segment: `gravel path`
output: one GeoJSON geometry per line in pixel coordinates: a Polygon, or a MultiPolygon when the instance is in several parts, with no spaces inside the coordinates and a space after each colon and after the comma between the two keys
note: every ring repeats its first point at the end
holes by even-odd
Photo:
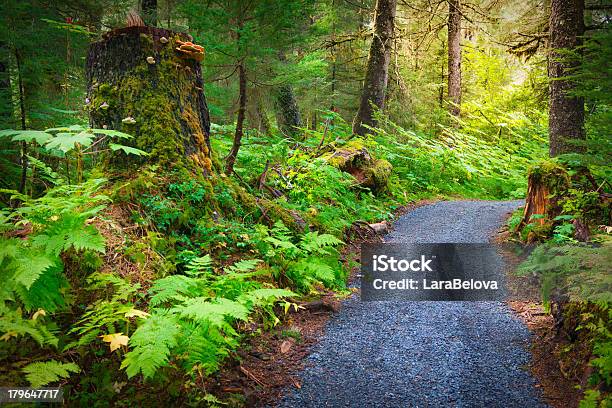
{"type": "MultiPolygon", "coordinates": [[[[540,398],[534,382],[525,367],[529,360],[528,346],[530,339],[529,331],[502,302],[362,302],[355,296],[345,302],[339,314],[331,319],[322,338],[308,358],[307,367],[300,375],[301,389],[295,389],[279,403],[280,407],[486,407],[522,408],[547,407],[540,398]]],[[[400,218],[394,226],[394,231],[384,239],[388,242],[478,242],[486,242],[501,225],[506,214],[519,206],[522,202],[452,201],[420,207],[400,218]]]]}

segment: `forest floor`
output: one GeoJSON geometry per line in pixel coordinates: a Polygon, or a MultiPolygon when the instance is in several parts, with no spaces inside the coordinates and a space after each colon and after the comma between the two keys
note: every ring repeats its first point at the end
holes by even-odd
{"type": "MultiPolygon", "coordinates": [[[[343,302],[340,312],[329,321],[321,338],[305,361],[305,368],[294,380],[295,386],[278,404],[283,407],[355,406],[452,407],[545,407],[539,386],[529,372],[531,333],[506,302],[361,302],[356,295],[343,302]]],[[[395,223],[393,231],[384,238],[386,242],[440,243],[487,243],[501,226],[509,212],[520,206],[522,202],[448,201],[420,207],[404,215],[395,223]]]]}

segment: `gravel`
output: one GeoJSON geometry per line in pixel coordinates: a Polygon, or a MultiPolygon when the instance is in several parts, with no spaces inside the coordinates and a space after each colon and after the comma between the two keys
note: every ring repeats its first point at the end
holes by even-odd
{"type": "MultiPolygon", "coordinates": [[[[329,321],[325,333],[307,360],[307,367],[300,375],[301,388],[293,390],[278,403],[280,407],[518,407],[546,407],[526,367],[529,361],[530,333],[503,302],[361,302],[357,295],[344,302],[341,311],[329,321]]],[[[421,207],[403,216],[395,223],[393,231],[384,238],[386,242],[436,242],[485,242],[502,224],[506,214],[520,206],[522,202],[450,201],[421,207]]]]}

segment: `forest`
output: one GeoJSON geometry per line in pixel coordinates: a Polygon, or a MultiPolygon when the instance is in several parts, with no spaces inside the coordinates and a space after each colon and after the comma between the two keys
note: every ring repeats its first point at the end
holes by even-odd
{"type": "MultiPolygon", "coordinates": [[[[476,236],[494,212],[503,206],[500,239],[531,249],[513,274],[536,285],[537,295],[519,309],[509,299],[506,314],[537,319],[543,326],[524,323],[534,334],[524,371],[538,398],[520,403],[492,393],[488,404],[473,396],[458,403],[434,399],[379,406],[612,407],[612,152],[611,3],[606,0],[3,0],[0,4],[0,258],[0,387],[14,389],[60,388],[66,406],[378,406],[360,399],[341,403],[342,388],[358,387],[359,380],[337,368],[315,380],[301,372],[312,348],[340,356],[344,349],[326,345],[364,341],[334,331],[334,316],[353,313],[361,243],[383,240],[388,231],[401,231],[399,219],[433,205],[472,202],[444,209],[434,223],[423,215],[405,237],[440,232],[431,242],[452,242],[453,222],[466,217],[464,236],[476,236]]],[[[431,326],[413,324],[413,336],[437,336],[431,326]]],[[[455,306],[433,301],[444,315],[455,306]]],[[[466,314],[485,306],[466,301],[466,314]]],[[[418,376],[404,380],[419,390],[418,376]]],[[[19,402],[1,393],[0,402],[19,402]]],[[[385,349],[383,334],[375,342],[385,349]]]]}

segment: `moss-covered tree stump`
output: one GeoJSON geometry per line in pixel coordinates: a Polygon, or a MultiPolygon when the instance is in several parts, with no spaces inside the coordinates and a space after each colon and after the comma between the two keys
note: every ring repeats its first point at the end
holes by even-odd
{"type": "MultiPolygon", "coordinates": [[[[570,186],[570,178],[566,169],[559,164],[553,161],[545,161],[529,169],[528,177],[528,188],[523,218],[520,227],[521,229],[525,226],[533,222],[537,223],[542,228],[547,226],[552,226],[552,220],[561,213],[561,209],[558,203],[559,199],[563,197],[570,186]],[[535,215],[541,216],[536,219],[531,219],[535,215]]],[[[527,240],[534,240],[530,238],[527,240]]]]}
{"type": "Polygon", "coordinates": [[[148,152],[149,156],[143,159],[128,158],[122,153],[116,152],[109,154],[108,167],[124,170],[128,168],[134,170],[145,161],[162,165],[165,169],[179,167],[209,174],[211,169],[209,131],[210,127],[208,110],[204,94],[200,62],[203,56],[203,48],[190,43],[189,35],[153,27],[137,27],[118,29],[106,34],[103,39],[91,45],[87,59],[88,106],[91,127],[114,129],[133,135],[134,139],[124,143],[148,152]]]}
{"type": "Polygon", "coordinates": [[[384,193],[388,190],[388,183],[392,170],[392,166],[388,161],[374,158],[359,140],[354,140],[337,149],[326,157],[329,164],[339,169],[352,175],[358,181],[360,186],[368,188],[376,195],[384,193]]]}

